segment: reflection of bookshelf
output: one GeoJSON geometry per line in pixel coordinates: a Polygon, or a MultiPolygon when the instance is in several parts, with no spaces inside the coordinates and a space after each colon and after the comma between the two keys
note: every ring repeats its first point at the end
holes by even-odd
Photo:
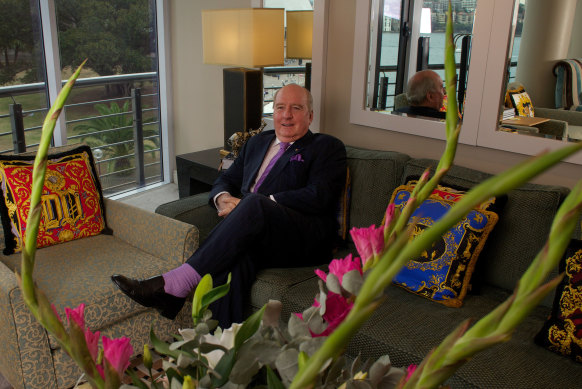
{"type": "Polygon", "coordinates": [[[517,116],[515,117],[510,119],[502,120],[502,124],[507,125],[515,125],[532,126],[549,121],[550,119],[546,118],[536,117],[529,117],[517,116]]]}

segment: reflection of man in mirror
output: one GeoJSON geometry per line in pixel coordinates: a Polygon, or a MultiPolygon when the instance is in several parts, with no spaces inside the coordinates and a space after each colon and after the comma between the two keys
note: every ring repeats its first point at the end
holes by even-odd
{"type": "Polygon", "coordinates": [[[397,109],[393,112],[400,113],[404,113],[410,115],[432,117],[441,119],[445,119],[447,113],[439,111],[443,104],[445,93],[441,77],[435,72],[431,70],[423,70],[418,72],[409,79],[408,86],[407,97],[409,105],[397,109]]]}

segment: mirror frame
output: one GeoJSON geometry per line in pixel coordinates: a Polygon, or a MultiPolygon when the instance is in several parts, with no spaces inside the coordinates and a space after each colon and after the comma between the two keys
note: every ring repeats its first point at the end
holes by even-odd
{"type": "MultiPolygon", "coordinates": [[[[505,71],[508,61],[510,41],[513,37],[512,22],[516,1],[509,1],[495,0],[496,5],[491,26],[491,37],[489,41],[489,54],[487,58],[487,82],[483,90],[482,118],[479,123],[477,144],[480,146],[527,155],[536,155],[546,151],[558,149],[568,144],[567,140],[557,140],[541,138],[524,135],[519,135],[498,131],[498,121],[504,92],[506,88],[505,81],[505,71]],[[498,48],[505,47],[505,51],[498,48]]],[[[582,156],[580,152],[563,161],[570,163],[582,164],[582,156]]]]}
{"type": "MultiPolygon", "coordinates": [[[[473,39],[464,116],[459,143],[528,155],[535,155],[549,149],[553,150],[565,146],[563,141],[512,134],[497,130],[501,104],[505,90],[504,79],[510,39],[513,35],[512,20],[515,2],[504,0],[478,0],[473,29],[473,39]]],[[[436,139],[445,140],[444,123],[416,118],[404,117],[371,111],[366,108],[364,104],[366,93],[370,30],[371,0],[356,0],[356,19],[354,35],[354,48],[350,113],[350,123],[436,139]]],[[[579,153],[565,160],[570,163],[582,164],[582,155],[579,153]]]]}

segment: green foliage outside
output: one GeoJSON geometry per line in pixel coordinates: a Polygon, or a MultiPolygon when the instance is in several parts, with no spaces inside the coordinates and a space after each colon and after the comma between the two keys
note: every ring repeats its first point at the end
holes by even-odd
{"type": "MultiPolygon", "coordinates": [[[[78,134],[86,134],[80,141],[86,143],[93,148],[98,147],[103,147],[104,155],[105,159],[116,157],[129,156],[129,158],[124,158],[116,159],[110,162],[107,168],[107,172],[124,170],[132,167],[130,160],[133,156],[135,148],[135,144],[133,141],[133,118],[130,109],[130,104],[127,100],[121,108],[117,103],[113,102],[108,106],[104,104],[97,104],[93,107],[100,113],[101,117],[90,121],[88,123],[75,126],[75,132],[78,134]]],[[[144,150],[152,150],[159,147],[159,138],[144,140],[144,150]]],[[[144,123],[143,136],[145,138],[158,135],[157,129],[152,129],[144,123]]]]}

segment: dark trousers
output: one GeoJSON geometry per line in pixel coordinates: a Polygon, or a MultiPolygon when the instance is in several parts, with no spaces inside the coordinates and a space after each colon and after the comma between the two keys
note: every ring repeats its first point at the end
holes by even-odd
{"type": "Polygon", "coordinates": [[[268,267],[297,267],[329,263],[336,235],[336,223],[333,217],[326,217],[303,214],[281,205],[260,194],[247,194],[229,215],[214,228],[200,247],[187,261],[200,275],[211,274],[216,287],[225,283],[229,272],[233,275],[229,294],[216,302],[210,307],[214,318],[218,320],[222,328],[227,328],[234,322],[241,322],[244,318],[244,308],[248,301],[250,289],[258,271],[268,267]]]}

